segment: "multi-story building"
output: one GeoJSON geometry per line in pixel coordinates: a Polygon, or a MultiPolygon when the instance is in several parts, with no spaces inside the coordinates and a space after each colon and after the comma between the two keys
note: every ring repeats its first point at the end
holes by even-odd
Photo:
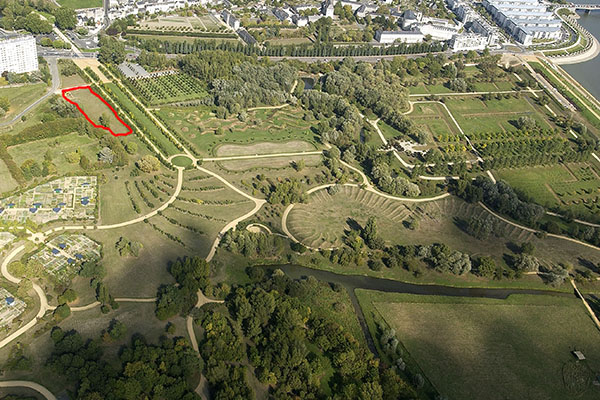
{"type": "Polygon", "coordinates": [[[223,10],[221,14],[221,16],[224,22],[230,27],[235,30],[239,29],[241,25],[239,20],[229,11],[227,10],[223,10]]]}
{"type": "Polygon", "coordinates": [[[482,4],[501,28],[503,28],[519,42],[525,45],[531,45],[534,39],[540,39],[555,40],[560,38],[562,34],[561,30],[562,22],[552,11],[548,11],[546,5],[541,3],[537,0],[483,0],[482,4]]]}
{"type": "Polygon", "coordinates": [[[0,73],[4,72],[25,73],[38,70],[38,61],[36,44],[34,36],[21,36],[0,41],[0,73]]]}
{"type": "Polygon", "coordinates": [[[472,33],[464,33],[459,35],[455,35],[451,40],[449,44],[451,49],[456,52],[474,50],[483,50],[487,47],[488,43],[488,38],[484,35],[472,33]]]}

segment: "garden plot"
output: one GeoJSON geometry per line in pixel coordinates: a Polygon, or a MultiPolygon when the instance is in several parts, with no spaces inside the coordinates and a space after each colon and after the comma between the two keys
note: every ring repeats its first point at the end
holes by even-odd
{"type": "Polygon", "coordinates": [[[38,186],[23,193],[0,200],[0,221],[24,223],[27,219],[37,223],[44,223],[55,220],[68,220],[72,219],[94,221],[95,215],[97,188],[97,178],[93,176],[73,176],[59,179],[38,186]]]}
{"type": "Polygon", "coordinates": [[[129,83],[142,97],[148,104],[155,105],[193,100],[203,98],[207,93],[202,82],[185,73],[171,73],[166,75],[143,77],[137,79],[129,78],[129,83]]]}
{"type": "Polygon", "coordinates": [[[30,262],[38,262],[42,264],[44,271],[54,276],[62,282],[67,282],[76,274],[83,262],[97,260],[101,259],[101,245],[83,235],[75,235],[63,234],[53,239],[46,244],[46,247],[35,254],[30,258],[30,262]]]}
{"type": "Polygon", "coordinates": [[[26,308],[26,303],[20,299],[13,296],[9,291],[4,288],[0,287],[0,327],[3,327],[12,323],[12,321],[24,312],[26,308]]]}
{"type": "Polygon", "coordinates": [[[546,206],[561,205],[578,207],[590,213],[600,213],[600,178],[595,170],[586,163],[574,163],[565,165],[546,166],[511,169],[502,169],[497,171],[498,177],[507,181],[510,185],[532,197],[538,203],[546,206]]]}
{"type": "Polygon", "coordinates": [[[13,241],[16,237],[16,236],[8,232],[0,232],[0,250],[2,249],[13,241]]]}
{"type": "Polygon", "coordinates": [[[225,26],[219,22],[216,18],[209,14],[205,15],[194,15],[189,17],[176,15],[160,16],[150,19],[143,20],[139,23],[137,29],[152,30],[168,32],[211,32],[225,30],[225,26]]]}

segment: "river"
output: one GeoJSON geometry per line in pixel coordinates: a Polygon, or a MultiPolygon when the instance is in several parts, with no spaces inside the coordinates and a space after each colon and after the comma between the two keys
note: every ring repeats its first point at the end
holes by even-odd
{"type": "MultiPolygon", "coordinates": [[[[593,95],[596,99],[600,99],[600,81],[599,77],[600,65],[600,55],[593,59],[582,63],[562,66],[566,71],[593,95]]],[[[600,11],[594,11],[586,15],[584,12],[578,12],[581,18],[577,21],[600,41],[600,11]]],[[[584,4],[598,4],[599,0],[578,0],[577,3],[584,4]]]]}

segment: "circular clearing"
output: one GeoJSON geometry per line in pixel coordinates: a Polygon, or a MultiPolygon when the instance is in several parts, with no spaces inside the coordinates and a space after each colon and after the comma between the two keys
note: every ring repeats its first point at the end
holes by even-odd
{"type": "Polygon", "coordinates": [[[190,157],[183,155],[177,155],[179,156],[175,156],[172,160],[172,163],[176,166],[187,168],[192,166],[193,165],[193,161],[190,157]]]}
{"type": "Polygon", "coordinates": [[[343,244],[346,231],[364,226],[370,216],[377,217],[378,232],[387,240],[397,236],[403,221],[411,214],[411,210],[406,203],[385,198],[371,192],[356,187],[344,186],[338,186],[339,191],[333,195],[327,190],[320,190],[310,195],[308,203],[302,204],[296,204],[290,212],[287,221],[287,227],[291,234],[304,245],[313,248],[327,248],[338,247],[343,244]]]}

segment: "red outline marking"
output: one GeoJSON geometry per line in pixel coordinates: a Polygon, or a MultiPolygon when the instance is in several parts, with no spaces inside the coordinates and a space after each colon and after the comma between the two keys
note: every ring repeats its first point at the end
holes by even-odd
{"type": "Polygon", "coordinates": [[[81,86],[64,89],[62,89],[62,96],[65,100],[71,104],[75,105],[76,107],[95,128],[100,128],[108,131],[115,137],[128,135],[132,133],[132,128],[128,125],[119,117],[117,113],[110,104],[106,101],[98,94],[89,86],[81,86]],[[81,89],[86,89],[104,103],[113,113],[119,122],[127,128],[129,132],[123,133],[116,133],[108,127],[102,125],[98,125],[90,119],[90,118],[82,109],[77,102],[70,99],[65,94],[70,91],[80,90],[81,89]]]}

